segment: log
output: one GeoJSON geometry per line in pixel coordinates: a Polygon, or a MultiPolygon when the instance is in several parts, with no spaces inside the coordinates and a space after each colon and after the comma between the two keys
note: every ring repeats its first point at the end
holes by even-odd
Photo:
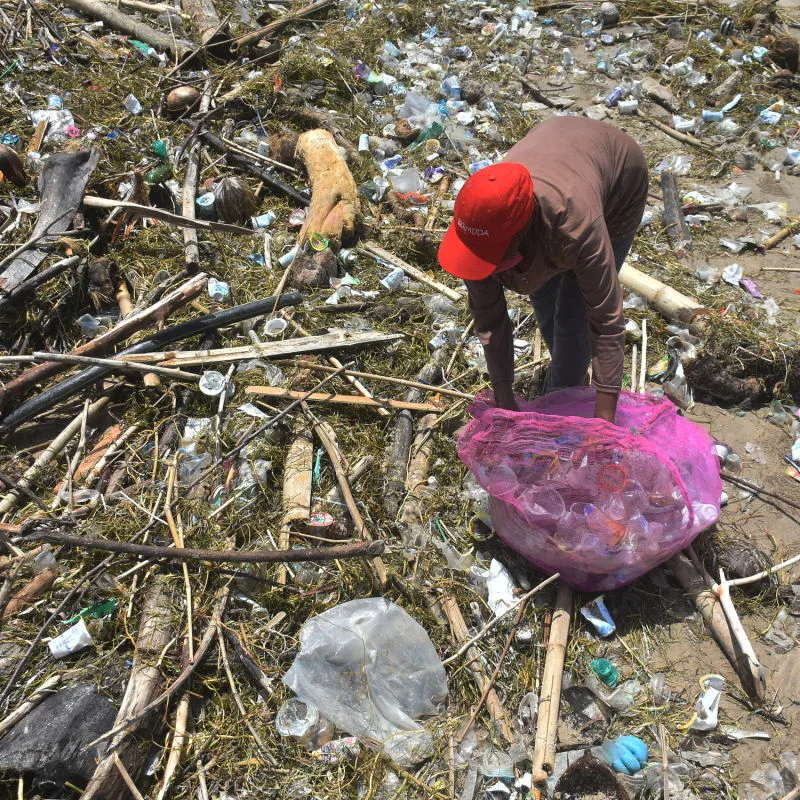
{"type": "Polygon", "coordinates": [[[691,332],[696,335],[701,335],[706,328],[708,311],[694,299],[686,296],[656,279],[625,263],[619,273],[619,279],[623,286],[642,296],[668,319],[674,320],[687,324],[691,332]]]}
{"type": "Polygon", "coordinates": [[[358,220],[358,197],[354,179],[331,133],[322,129],[315,129],[304,133],[299,137],[295,155],[305,166],[312,191],[312,198],[307,217],[296,242],[301,246],[315,233],[324,236],[335,249],[345,241],[353,240],[358,220]]]}
{"type": "MultiPolygon", "coordinates": [[[[396,518],[406,491],[406,481],[408,473],[408,465],[413,435],[413,419],[409,410],[403,410],[398,414],[391,440],[384,459],[386,480],[384,496],[384,505],[388,518],[392,520],[396,518]]],[[[417,381],[426,384],[437,384],[442,380],[441,349],[417,376],[417,381]]],[[[406,402],[420,402],[425,395],[420,389],[412,388],[405,395],[406,402]]]]}
{"type": "Polygon", "coordinates": [[[134,18],[115,7],[104,3],[99,0],[65,0],[65,5],[95,20],[100,20],[110,28],[128,35],[135,39],[150,45],[160,52],[167,52],[179,57],[196,47],[194,43],[174,39],[170,36],[157,30],[151,26],[134,18]]]}
{"type": "Polygon", "coordinates": [[[545,783],[553,771],[555,760],[556,739],[558,723],[562,680],[573,602],[572,588],[563,583],[559,583],[551,626],[540,693],[540,699],[532,769],[533,783],[545,783]]]}
{"type": "MultiPolygon", "coordinates": [[[[343,331],[337,331],[328,334],[254,345],[194,351],[165,351],[126,355],[124,360],[146,364],[159,363],[165,366],[185,367],[212,364],[219,364],[257,358],[274,358],[348,348],[356,348],[376,344],[386,344],[403,338],[403,334],[386,334],[343,331]]],[[[282,298],[299,295],[282,295],[282,298]]]]}
{"type": "Polygon", "coordinates": [[[48,252],[46,245],[51,244],[58,239],[57,235],[69,230],[74,216],[80,205],[84,190],[99,160],[100,150],[92,149],[68,153],[56,153],[43,163],[38,183],[42,209],[28,241],[39,243],[35,250],[26,249],[15,257],[0,276],[0,291],[10,293],[16,288],[41,264],[48,252]]]}
{"type": "Polygon", "coordinates": [[[464,299],[464,295],[431,278],[423,271],[409,264],[398,257],[380,247],[375,241],[369,241],[358,248],[388,263],[393,267],[399,267],[408,275],[424,283],[457,303],[464,299]]]}
{"type": "Polygon", "coordinates": [[[762,666],[744,651],[733,634],[718,597],[710,587],[715,585],[710,576],[701,574],[686,554],[681,553],[671,558],[667,565],[697,608],[704,620],[709,630],[736,672],[747,695],[761,704],[766,696],[767,684],[766,672],[762,666]]]}
{"type": "Polygon", "coordinates": [[[662,223],[673,246],[673,251],[678,258],[682,258],[691,248],[691,238],[682,208],[682,204],[679,195],[675,175],[669,170],[663,170],[661,174],[661,183],[664,207],[662,223]]]}
{"type": "Polygon", "coordinates": [[[181,0],[181,5],[183,9],[190,17],[194,27],[198,34],[198,38],[201,45],[213,51],[220,42],[229,38],[228,26],[222,23],[215,7],[213,0],[181,0]]]}
{"type": "MultiPolygon", "coordinates": [[[[467,667],[481,695],[486,692],[485,705],[493,720],[497,723],[500,735],[509,743],[513,743],[513,735],[507,714],[495,690],[488,686],[489,679],[482,666],[480,652],[476,645],[471,645],[467,652],[467,667]]],[[[449,595],[441,598],[440,605],[448,619],[453,636],[459,643],[469,641],[468,628],[455,598],[449,595]]]]}
{"type": "Polygon", "coordinates": [[[148,751],[147,743],[157,738],[162,722],[154,715],[138,716],[163,691],[165,679],[160,667],[160,659],[176,633],[177,623],[175,611],[176,595],[173,589],[173,580],[170,576],[158,575],[149,590],[142,613],[131,673],[115,722],[116,728],[139,716],[138,721],[116,734],[109,744],[107,753],[99,764],[82,795],[82,800],[105,800],[110,797],[121,800],[133,796],[114,762],[115,753],[135,783],[145,764],[148,751]]]}
{"type": "Polygon", "coordinates": [[[282,387],[262,386],[249,386],[245,388],[245,393],[281,399],[303,399],[309,402],[321,402],[334,404],[362,406],[379,409],[384,408],[405,409],[422,412],[435,413],[442,413],[445,409],[429,403],[411,403],[390,399],[365,397],[361,395],[350,395],[319,393],[308,394],[301,391],[283,389],[282,387]]]}
{"type": "MultiPolygon", "coordinates": [[[[107,332],[84,344],[72,349],[71,355],[99,356],[108,352],[117,344],[149,325],[162,324],[168,315],[198,296],[205,287],[207,279],[206,274],[199,274],[150,307],[127,317],[107,332]]],[[[27,370],[0,388],[0,410],[4,408],[10,399],[68,368],[55,362],[50,362],[27,370]]]]}
{"type": "Polygon", "coordinates": [[[242,35],[234,39],[231,44],[231,50],[236,53],[245,48],[256,43],[260,40],[279,32],[284,28],[295,21],[300,20],[326,9],[335,3],[335,0],[318,0],[292,13],[288,13],[277,20],[258,29],[242,35]]]}

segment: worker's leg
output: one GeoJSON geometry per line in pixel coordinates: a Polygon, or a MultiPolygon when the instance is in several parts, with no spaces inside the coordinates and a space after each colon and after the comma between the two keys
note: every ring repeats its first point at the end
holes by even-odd
{"type": "MultiPolygon", "coordinates": [[[[574,273],[568,272],[551,280],[540,290],[530,297],[543,337],[551,354],[551,366],[547,374],[546,391],[552,391],[563,388],[584,385],[592,356],[585,303],[574,273]]],[[[617,272],[621,267],[633,241],[633,237],[612,242],[617,272]]]]}

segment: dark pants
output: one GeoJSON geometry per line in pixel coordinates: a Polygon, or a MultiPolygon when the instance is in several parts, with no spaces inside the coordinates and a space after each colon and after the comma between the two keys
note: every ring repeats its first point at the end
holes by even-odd
{"type": "MultiPolygon", "coordinates": [[[[571,271],[555,277],[530,297],[541,333],[551,355],[551,365],[547,374],[545,392],[584,384],[592,356],[585,302],[574,272],[571,271]]],[[[619,271],[632,245],[634,237],[612,241],[616,270],[619,271]]]]}

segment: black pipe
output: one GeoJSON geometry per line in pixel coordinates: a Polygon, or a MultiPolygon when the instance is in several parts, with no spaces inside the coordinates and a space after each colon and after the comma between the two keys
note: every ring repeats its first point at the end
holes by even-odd
{"type": "MultiPolygon", "coordinates": [[[[119,353],[120,356],[158,351],[175,342],[273,311],[275,307],[275,297],[269,297],[213,313],[164,329],[119,353]]],[[[110,369],[105,366],[94,366],[81,371],[19,406],[0,420],[0,437],[8,434],[21,424],[47,410],[52,408],[58,403],[88,387],[109,373],[110,369]]],[[[296,291],[279,296],[277,308],[302,304],[302,295],[296,291]]]]}

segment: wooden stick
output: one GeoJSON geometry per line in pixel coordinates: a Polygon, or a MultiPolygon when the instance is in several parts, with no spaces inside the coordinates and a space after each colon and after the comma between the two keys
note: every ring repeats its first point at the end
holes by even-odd
{"type": "Polygon", "coordinates": [[[120,209],[130,211],[134,216],[155,219],[180,226],[210,231],[216,233],[226,233],[239,236],[253,236],[253,229],[221,222],[192,219],[158,208],[121,200],[114,200],[88,195],[82,199],[83,205],[91,208],[120,209]]]}
{"type": "Polygon", "coordinates": [[[24,587],[11,598],[2,614],[2,622],[14,616],[24,608],[40,599],[52,586],[58,574],[57,570],[45,569],[39,573],[24,587]]]}
{"type": "Polygon", "coordinates": [[[384,545],[383,541],[367,542],[356,542],[324,548],[312,548],[277,550],[221,550],[143,545],[130,542],[119,542],[93,537],[75,536],[47,528],[29,530],[23,527],[19,530],[25,540],[62,545],[88,550],[100,550],[118,553],[125,553],[151,559],[162,559],[178,561],[203,561],[213,563],[283,563],[322,562],[334,560],[377,556],[383,552],[384,545]]]}
{"type": "Polygon", "coordinates": [[[573,603],[572,589],[564,583],[559,583],[548,645],[540,694],[540,701],[532,767],[533,783],[545,783],[554,769],[556,739],[563,671],[573,603]]]}
{"type": "Polygon", "coordinates": [[[130,353],[125,356],[125,360],[148,364],[155,363],[180,367],[204,365],[211,363],[226,363],[255,358],[276,358],[298,354],[305,354],[335,349],[364,347],[369,345],[386,344],[403,338],[403,334],[384,334],[365,332],[336,331],[328,334],[254,345],[207,350],[158,352],[134,354],[130,353]]]}
{"type": "Polygon", "coordinates": [[[425,226],[425,230],[431,232],[435,227],[440,206],[449,188],[450,180],[448,176],[444,176],[440,181],[436,197],[432,206],[425,226]]]}
{"type": "Polygon", "coordinates": [[[632,344],[631,365],[631,392],[636,394],[637,390],[638,381],[637,362],[637,344],[632,344]]]}
{"type": "Polygon", "coordinates": [[[619,279],[623,286],[642,296],[668,318],[677,320],[689,324],[690,328],[700,332],[704,330],[706,322],[702,316],[708,314],[707,310],[695,300],[680,293],[671,287],[625,263],[619,273],[619,279]]]}
{"type": "MultiPolygon", "coordinates": [[[[197,139],[189,151],[186,162],[185,176],[182,197],[182,217],[189,219],[196,219],[196,204],[197,190],[200,171],[200,160],[202,148],[202,143],[197,139]]],[[[189,274],[195,274],[200,268],[200,259],[197,230],[187,226],[183,228],[184,248],[184,263],[189,274]]],[[[207,113],[210,107],[213,84],[210,76],[206,81],[200,101],[199,112],[202,115],[207,113]]]]}
{"type": "Polygon", "coordinates": [[[659,121],[653,118],[637,112],[639,116],[645,120],[649,124],[678,141],[698,148],[707,152],[714,152],[714,148],[710,146],[690,135],[679,132],[659,121]]]}
{"type": "Polygon", "coordinates": [[[307,17],[325,9],[334,4],[335,0],[319,0],[318,2],[307,5],[295,12],[287,14],[277,20],[254,31],[249,32],[231,40],[231,50],[236,53],[260,40],[280,31],[291,23],[307,17]]]}
{"type": "Polygon", "coordinates": [[[198,381],[201,376],[197,374],[174,369],[128,361],[123,358],[103,358],[66,354],[42,352],[38,351],[30,355],[18,356],[0,356],[0,363],[16,363],[53,362],[71,364],[96,365],[108,366],[112,372],[125,372],[146,373],[150,372],[181,380],[198,381]]]}
{"type": "MultiPolygon", "coordinates": [[[[280,526],[279,537],[279,547],[284,550],[289,549],[292,521],[307,521],[310,514],[313,478],[313,442],[306,425],[297,417],[294,423],[293,437],[284,464],[282,496],[282,504],[284,511],[280,526]]],[[[278,572],[278,583],[282,584],[286,583],[287,575],[286,567],[282,565],[278,572]]]]}
{"type": "Polygon", "coordinates": [[[409,403],[397,400],[378,398],[369,398],[362,396],[319,393],[314,393],[307,397],[304,392],[269,386],[249,386],[245,388],[245,393],[283,399],[294,399],[303,398],[307,401],[349,405],[357,405],[375,408],[385,407],[410,410],[431,413],[442,413],[444,409],[429,403],[409,403]]]}
{"type": "Polygon", "coordinates": [[[638,388],[641,393],[645,393],[647,380],[647,350],[648,346],[647,319],[642,319],[642,342],[641,361],[638,388]]]}
{"type": "Polygon", "coordinates": [[[194,45],[180,42],[148,25],[120,11],[115,7],[96,0],[66,0],[65,4],[71,8],[93,19],[101,20],[110,28],[121,32],[152,46],[159,51],[172,53],[179,57],[194,45]]]}
{"type": "MultiPolygon", "coordinates": [[[[446,388],[441,386],[428,384],[413,380],[403,379],[391,376],[345,369],[343,375],[348,376],[387,383],[395,385],[408,387],[426,392],[461,398],[468,400],[474,400],[474,395],[446,388]]],[[[302,368],[325,372],[337,372],[336,368],[322,365],[314,362],[303,360],[297,360],[294,365],[302,368]]]]}
{"type": "MultiPolygon", "coordinates": [[[[101,355],[108,352],[117,344],[150,325],[163,322],[169,314],[198,296],[206,286],[207,277],[203,272],[192,278],[151,306],[127,317],[107,332],[84,344],[73,349],[70,355],[101,355]]],[[[56,362],[49,362],[27,370],[0,388],[0,408],[4,407],[10,399],[66,369],[56,362]]]]}
{"type": "MultiPolygon", "coordinates": [[[[338,445],[336,434],[332,427],[326,422],[317,419],[314,415],[310,414],[314,424],[314,430],[326,451],[333,467],[346,506],[361,540],[369,541],[373,538],[367,529],[354,498],[347,476],[342,455],[338,445]]],[[[382,585],[386,585],[388,579],[386,570],[381,558],[377,554],[372,561],[382,585]]]]}
{"type": "Polygon", "coordinates": [[[708,628],[737,673],[745,691],[750,697],[758,702],[762,702],[766,694],[767,683],[765,670],[757,663],[753,663],[749,656],[742,651],[739,644],[733,635],[718,598],[709,587],[715,585],[710,576],[701,573],[686,554],[682,553],[675,556],[667,562],[670,569],[694,603],[701,614],[708,628]]]}
{"type": "Polygon", "coordinates": [[[432,279],[423,271],[409,264],[398,257],[380,247],[375,241],[366,241],[359,249],[390,264],[391,266],[400,268],[408,275],[436,290],[455,302],[464,300],[464,295],[437,281],[432,279]]]}
{"type": "MultiPolygon", "coordinates": [[[[448,619],[453,636],[459,642],[465,642],[469,639],[468,628],[455,598],[448,595],[441,598],[441,607],[448,619]]],[[[488,687],[485,704],[493,720],[498,724],[499,732],[507,742],[514,743],[513,735],[507,714],[494,688],[488,687]]],[[[481,664],[481,653],[474,645],[468,645],[468,668],[478,689],[482,694],[488,683],[488,678],[481,664]]]]}
{"type": "Polygon", "coordinates": [[[136,785],[116,751],[113,751],[113,761],[115,766],[119,772],[127,787],[133,796],[134,800],[144,800],[143,796],[139,791],[136,785]]]}
{"type": "Polygon", "coordinates": [[[765,570],[756,574],[727,581],[727,587],[751,584],[770,577],[778,572],[800,563],[800,554],[773,566],[769,570],[765,570]]]}
{"type": "Polygon", "coordinates": [[[781,267],[767,266],[763,266],[760,268],[764,271],[786,272],[793,273],[800,272],[800,267],[781,267]]]}
{"type": "MultiPolygon", "coordinates": [[[[52,462],[54,458],[62,452],[68,443],[81,429],[84,416],[82,411],[63,430],[42,453],[17,482],[17,487],[30,488],[33,482],[45,467],[52,462]]],[[[20,493],[18,488],[13,488],[0,500],[0,515],[5,514],[13,508],[18,502],[20,493]]],[[[91,405],[88,410],[89,418],[109,404],[110,398],[106,396],[101,398],[91,405]]]]}
{"type": "Polygon", "coordinates": [[[678,258],[682,258],[691,248],[691,238],[682,208],[682,204],[678,193],[677,182],[673,173],[669,170],[663,170],[661,174],[661,183],[664,207],[662,222],[666,230],[674,252],[678,258]]]}

